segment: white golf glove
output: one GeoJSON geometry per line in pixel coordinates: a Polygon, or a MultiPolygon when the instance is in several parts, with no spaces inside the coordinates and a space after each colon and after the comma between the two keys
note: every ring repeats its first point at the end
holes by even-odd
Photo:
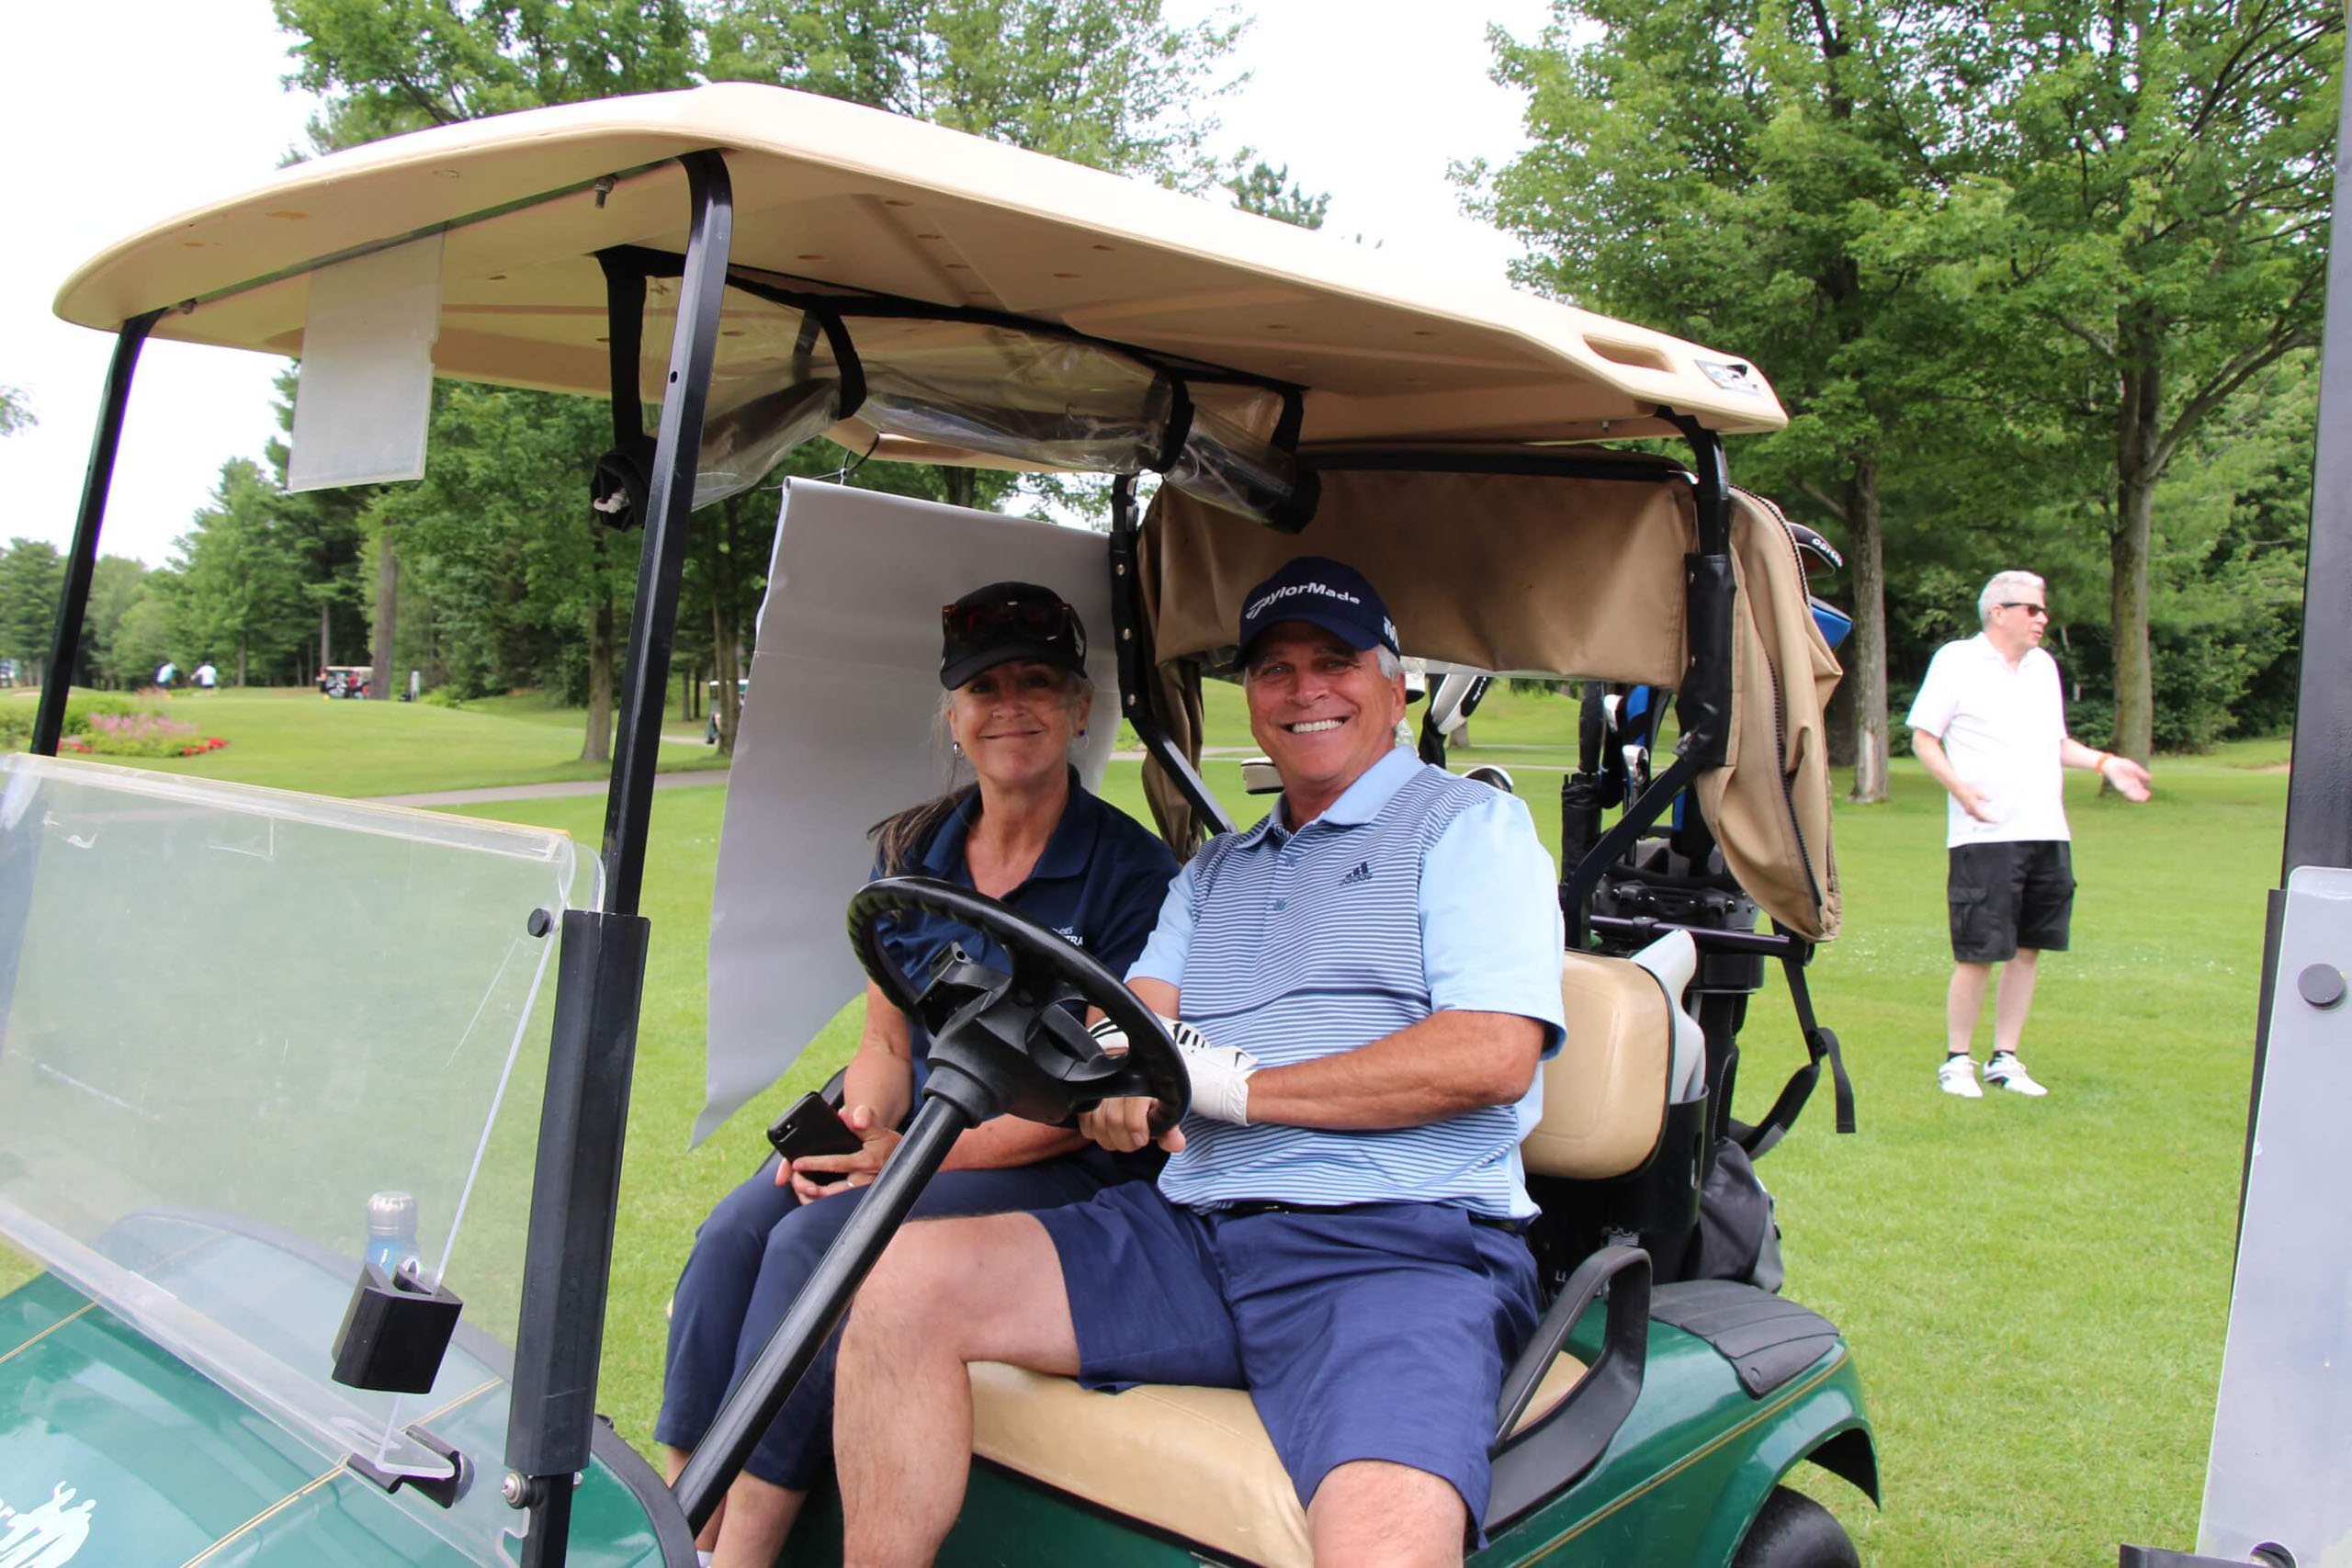
{"type": "MultiPolygon", "coordinates": [[[[1168,1031],[1184,1064],[1191,1085],[1191,1111],[1206,1118],[1238,1125],[1247,1125],[1248,1080],[1260,1066],[1256,1058],[1239,1048],[1213,1045],[1196,1027],[1177,1020],[1156,1014],[1168,1031]]],[[[1122,1055],[1129,1048],[1126,1037],[1115,1022],[1106,1017],[1090,1029],[1090,1034],[1106,1054],[1122,1055]]]]}

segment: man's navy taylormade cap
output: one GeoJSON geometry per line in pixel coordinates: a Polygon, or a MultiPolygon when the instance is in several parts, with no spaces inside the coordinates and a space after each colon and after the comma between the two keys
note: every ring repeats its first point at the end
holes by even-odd
{"type": "Polygon", "coordinates": [[[1301,621],[1329,632],[1357,649],[1382,647],[1401,655],[1396,631],[1378,593],[1356,570],[1325,557],[1303,557],[1292,559],[1248,592],[1244,599],[1237,643],[1245,664],[1252,644],[1262,632],[1282,622],[1301,621]]]}

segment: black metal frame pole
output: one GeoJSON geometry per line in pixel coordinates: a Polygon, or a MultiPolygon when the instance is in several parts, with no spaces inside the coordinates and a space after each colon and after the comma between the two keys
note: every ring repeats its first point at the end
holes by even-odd
{"type": "Polygon", "coordinates": [[[163,310],[132,317],[120,327],[104,388],[100,415],[92,441],[74,538],[65,565],[65,577],[29,748],[36,754],[54,757],[61,738],[69,691],[129,395],[141,347],[163,310]]]}
{"type": "Polygon", "coordinates": [[[727,1489],[851,1305],[851,1301],[960,1134],[975,1122],[967,1111],[944,1098],[928,1097],[906,1135],[828,1248],[741,1382],[730,1391],[673,1487],[693,1530],[699,1532],[723,1500],[727,1489]]]}
{"type": "MultiPolygon", "coordinates": [[[[2342,611],[2352,599],[2352,246],[2340,221],[2352,199],[2352,141],[2338,134],[2334,192],[2338,226],[2331,230],[2311,519],[2308,534],[2297,709],[2292,739],[2279,887],[2269,894],[2241,1173],[2239,1226],[2260,1105],[2287,878],[2301,865],[2352,866],[2352,708],[2343,701],[2344,684],[2352,672],[2352,626],[2342,611]]],[[[2339,106],[2339,127],[2352,125],[2352,77],[2347,77],[2339,106]]]]}
{"type": "Polygon", "coordinates": [[[1658,413],[1679,431],[1693,451],[1693,496],[1698,549],[1685,558],[1688,645],[1685,669],[1675,698],[1679,732],[1674,762],[1634,800],[1628,801],[1618,821],[1564,874],[1560,892],[1568,947],[1581,950],[1589,942],[1590,897],[1604,874],[1700,773],[1722,764],[1727,755],[1731,711],[1735,577],[1730,555],[1731,491],[1721,438],[1696,420],[1662,408],[1658,413]]]}
{"type": "Polygon", "coordinates": [[[676,603],[731,237],[731,188],[719,153],[683,156],[692,206],[690,237],[647,508],[646,538],[630,637],[628,676],[604,829],[605,909],[567,911],[537,1158],[505,1450],[508,1501],[529,1511],[522,1568],[559,1568],[567,1559],[573,1476],[591,1463],[597,1382],[649,925],[637,912],[676,603]]]}
{"type": "Polygon", "coordinates": [[[632,621],[626,694],[620,716],[603,840],[606,909],[633,916],[639,901],[676,609],[707,399],[725,293],[732,223],[731,186],[721,154],[707,151],[683,156],[694,211],[648,499],[643,563],[632,621]]]}
{"type": "Polygon", "coordinates": [[[1676,699],[1679,755],[1696,756],[1705,765],[1719,765],[1727,757],[1733,682],[1735,580],[1731,553],[1731,488],[1721,438],[1693,419],[1662,411],[1683,434],[1694,456],[1694,503],[1699,549],[1686,559],[1686,596],[1689,608],[1688,662],[1676,699]]]}
{"type": "Polygon", "coordinates": [[[1188,759],[1169,736],[1150,706],[1145,689],[1156,668],[1156,655],[1143,615],[1139,537],[1133,476],[1123,475],[1114,479],[1109,552],[1112,573],[1110,590],[1123,715],[1133,727],[1139,739],[1193,807],[1197,828],[1210,833],[1234,831],[1235,824],[1188,759]]]}

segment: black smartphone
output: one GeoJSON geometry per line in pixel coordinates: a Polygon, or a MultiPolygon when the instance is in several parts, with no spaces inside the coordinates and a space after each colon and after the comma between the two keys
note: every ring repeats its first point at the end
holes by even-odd
{"type": "MultiPolygon", "coordinates": [[[[802,1096],[767,1131],[767,1139],[781,1157],[788,1161],[810,1156],[855,1154],[863,1148],[863,1142],[842,1120],[837,1111],[814,1090],[802,1096]]],[[[807,1172],[809,1179],[822,1186],[842,1179],[842,1172],[807,1172]]]]}

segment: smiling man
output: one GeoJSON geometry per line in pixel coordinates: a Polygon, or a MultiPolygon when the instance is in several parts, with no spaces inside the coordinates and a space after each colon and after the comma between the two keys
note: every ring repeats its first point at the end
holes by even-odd
{"type": "MultiPolygon", "coordinates": [[[[1317,1562],[1354,1565],[1458,1564],[1487,1501],[1487,1451],[1502,1373],[1537,1314],[1535,1269],[1520,1232],[1533,1214],[1517,1153],[1540,1108],[1539,1060],[1560,1042],[1563,936],[1553,867],[1520,800],[1417,761],[1394,740],[1406,705],[1396,631],[1371,584],[1340,562],[1303,557],[1246,595],[1238,632],[1252,730],[1282,775],[1280,804],[1253,829],[1211,840],[1179,875],[1128,984],[1174,1027],[1193,1080],[1192,1113],[1164,1141],[1175,1152],[1159,1180],[1057,1212],[910,1225],[860,1294],[843,1339],[835,1429],[851,1565],[928,1563],[956,1518],[967,1478],[972,1418],[966,1363],[995,1359],[1114,1389],[1138,1382],[1248,1388],[1304,1507],[1317,1562]]],[[[1115,1101],[1081,1123],[1104,1146],[1131,1150],[1146,1141],[1148,1101],[1115,1101]]]]}
{"type": "Polygon", "coordinates": [[[1971,1044],[1994,968],[2000,965],[1993,1054],[1984,1070],[1985,1080],[2014,1093],[2039,1099],[2048,1091],[2026,1071],[2018,1052],[2034,990],[2040,953],[2067,948],[2074,891],[2070,834],[2063,803],[2063,768],[2092,769],[2129,800],[2149,799],[2150,774],[2138,761],[2084,745],[2067,735],[2057,665],[2041,646],[2050,620],[2045,584],[2036,574],[2012,570],[1996,574],[1979,594],[1981,635],[1939,648],[1907,717],[1916,755],[1948,795],[1948,897],[1954,969],[1947,995],[1947,1053],[1937,1076],[1943,1093],[1981,1100],[1971,1044]]]}

